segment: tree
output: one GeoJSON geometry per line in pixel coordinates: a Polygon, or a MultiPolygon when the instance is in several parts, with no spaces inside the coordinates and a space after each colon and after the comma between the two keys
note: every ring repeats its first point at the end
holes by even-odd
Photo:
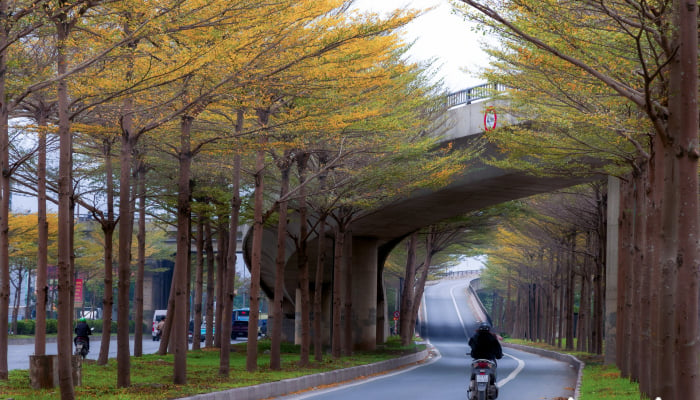
{"type": "MultiPolygon", "coordinates": [[[[508,2],[498,6],[489,2],[462,0],[489,24],[532,51],[527,54],[521,52],[520,65],[530,65],[540,57],[558,57],[568,69],[561,74],[571,72],[611,91],[650,127],[647,147],[636,144],[640,142],[619,127],[614,131],[625,141],[636,146],[636,168],[643,172],[628,176],[638,187],[648,187],[639,201],[647,202],[648,223],[661,229],[648,229],[652,236],[634,244],[649,263],[641,273],[661,278],[653,281],[666,283],[659,296],[651,299],[654,318],[664,317],[664,323],[651,324],[657,338],[652,355],[659,362],[641,363],[619,363],[624,376],[639,377],[642,391],[651,397],[674,398],[694,398],[700,396],[700,363],[695,356],[700,352],[698,317],[698,215],[697,208],[698,118],[697,107],[698,85],[697,3],[676,1],[654,2],[604,3],[595,1],[555,3],[508,2]],[[645,371],[631,373],[629,365],[642,368],[661,368],[676,379],[648,382],[661,373],[645,371]],[[645,249],[659,249],[650,253],[645,249]]],[[[646,300],[639,302],[632,297],[633,308],[640,307],[646,300]]],[[[622,188],[631,191],[635,184],[622,188]]],[[[620,147],[614,142],[613,149],[620,147]]]]}

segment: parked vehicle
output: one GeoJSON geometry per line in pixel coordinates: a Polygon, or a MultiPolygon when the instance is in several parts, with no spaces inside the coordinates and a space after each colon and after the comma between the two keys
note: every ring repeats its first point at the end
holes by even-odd
{"type": "Polygon", "coordinates": [[[467,400],[495,400],[498,396],[498,389],[496,385],[496,363],[493,361],[485,359],[477,359],[472,362],[472,370],[467,395],[467,400]]]}
{"type": "Polygon", "coordinates": [[[246,321],[237,320],[232,322],[231,339],[234,340],[238,337],[247,337],[248,335],[248,323],[247,319],[246,321]]]}
{"type": "Polygon", "coordinates": [[[235,321],[248,321],[249,319],[250,309],[248,308],[240,308],[238,309],[234,309],[232,313],[232,320],[235,321]]]}
{"type": "Polygon", "coordinates": [[[152,330],[152,341],[156,341],[160,340],[160,332],[158,332],[157,325],[162,319],[164,319],[167,313],[167,310],[155,310],[153,315],[152,330]]]}
{"type": "MultiPolygon", "coordinates": [[[[244,321],[238,320],[238,321],[232,321],[231,339],[235,340],[238,337],[248,337],[248,320],[244,321]]],[[[267,324],[268,320],[267,318],[258,320],[258,327],[257,332],[258,336],[265,336],[267,333],[267,324]]]]}

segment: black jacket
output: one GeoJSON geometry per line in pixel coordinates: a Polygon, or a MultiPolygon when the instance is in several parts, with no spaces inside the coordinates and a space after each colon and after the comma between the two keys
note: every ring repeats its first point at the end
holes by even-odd
{"type": "Polygon", "coordinates": [[[91,335],[91,330],[87,323],[85,322],[78,322],[78,323],[74,331],[75,331],[76,336],[83,337],[87,337],[87,336],[91,335]]]}
{"type": "Polygon", "coordinates": [[[503,355],[501,346],[495,335],[487,331],[479,331],[470,338],[468,343],[471,348],[470,354],[473,359],[488,359],[490,360],[501,359],[503,355]]]}

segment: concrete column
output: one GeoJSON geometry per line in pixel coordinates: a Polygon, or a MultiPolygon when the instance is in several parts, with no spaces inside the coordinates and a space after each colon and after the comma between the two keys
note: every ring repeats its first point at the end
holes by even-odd
{"type": "Polygon", "coordinates": [[[295,318],[294,341],[294,345],[301,345],[302,341],[302,326],[301,322],[302,316],[302,304],[301,289],[297,287],[295,295],[295,318]]]}
{"type": "Polygon", "coordinates": [[[616,356],[616,316],[618,296],[618,251],[620,204],[620,183],[618,178],[609,176],[608,181],[607,212],[607,232],[606,255],[606,273],[605,328],[605,352],[604,356],[606,364],[615,364],[616,356]]]}
{"type": "Polygon", "coordinates": [[[354,237],[352,244],[352,286],[353,290],[352,299],[353,339],[354,350],[376,350],[377,325],[377,284],[378,262],[377,253],[378,249],[377,240],[372,238],[354,237]]]}

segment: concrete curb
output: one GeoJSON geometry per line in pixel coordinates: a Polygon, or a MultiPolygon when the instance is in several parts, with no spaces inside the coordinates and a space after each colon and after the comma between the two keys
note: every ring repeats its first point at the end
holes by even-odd
{"type": "Polygon", "coordinates": [[[577,370],[577,380],[574,392],[574,399],[578,400],[580,396],[580,392],[582,380],[583,371],[585,364],[573,355],[565,354],[539,348],[517,344],[502,342],[503,346],[527,352],[539,355],[545,357],[568,363],[577,370]]]}
{"type": "Polygon", "coordinates": [[[277,397],[311,389],[322,386],[341,383],[397,369],[423,361],[428,357],[429,352],[427,349],[420,352],[398,358],[371,364],[342,369],[273,382],[221,391],[201,394],[190,397],[186,397],[181,399],[202,400],[259,400],[273,397],[277,397]]]}

